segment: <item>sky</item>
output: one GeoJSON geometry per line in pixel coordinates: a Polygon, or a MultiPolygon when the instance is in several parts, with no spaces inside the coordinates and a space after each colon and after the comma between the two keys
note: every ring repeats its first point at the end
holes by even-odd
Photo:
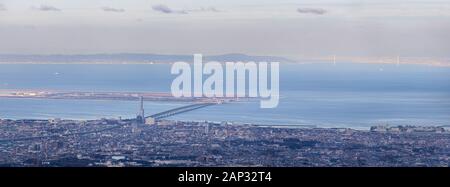
{"type": "Polygon", "coordinates": [[[450,0],[264,0],[98,0],[0,0],[0,54],[74,54],[115,53],[206,54],[244,53],[254,55],[271,55],[291,57],[325,56],[334,55],[357,56],[390,56],[431,57],[450,57],[450,0]]]}

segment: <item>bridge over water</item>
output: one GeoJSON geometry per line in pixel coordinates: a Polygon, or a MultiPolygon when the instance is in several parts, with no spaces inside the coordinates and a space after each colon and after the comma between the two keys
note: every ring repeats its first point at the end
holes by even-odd
{"type": "Polygon", "coordinates": [[[172,109],[158,113],[148,116],[145,117],[148,118],[150,117],[156,120],[160,119],[165,118],[179,114],[184,113],[198,109],[213,105],[220,104],[218,103],[208,102],[210,103],[198,103],[180,107],[172,109]]]}

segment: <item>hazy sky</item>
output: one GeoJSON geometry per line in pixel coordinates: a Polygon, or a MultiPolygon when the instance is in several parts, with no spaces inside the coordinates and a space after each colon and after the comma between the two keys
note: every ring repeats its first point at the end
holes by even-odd
{"type": "Polygon", "coordinates": [[[56,54],[133,52],[146,53],[181,54],[203,53],[207,54],[244,53],[258,55],[274,55],[298,57],[323,55],[388,56],[400,55],[405,56],[438,57],[450,57],[450,0],[320,0],[178,0],[154,1],[148,0],[0,0],[0,54],[56,54]]]}

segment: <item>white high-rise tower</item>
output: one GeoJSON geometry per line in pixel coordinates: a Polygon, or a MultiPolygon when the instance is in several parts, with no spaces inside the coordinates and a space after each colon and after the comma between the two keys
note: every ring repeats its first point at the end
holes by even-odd
{"type": "Polygon", "coordinates": [[[137,116],[137,121],[140,123],[145,123],[145,116],[143,102],[143,98],[141,95],[140,100],[140,105],[139,114],[137,116]]]}

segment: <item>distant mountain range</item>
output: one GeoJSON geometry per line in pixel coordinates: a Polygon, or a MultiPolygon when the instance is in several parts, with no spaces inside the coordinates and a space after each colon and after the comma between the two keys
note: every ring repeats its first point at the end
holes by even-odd
{"type": "MultiPolygon", "coordinates": [[[[47,62],[54,63],[65,63],[88,62],[102,62],[106,63],[111,62],[111,63],[126,62],[154,62],[158,63],[173,62],[182,61],[189,62],[193,62],[193,55],[169,55],[153,54],[131,53],[119,53],[115,54],[91,54],[69,55],[22,55],[4,54],[0,54],[0,62],[24,62],[43,63],[47,62]]],[[[251,56],[243,54],[223,54],[225,55],[206,56],[202,57],[204,62],[211,61],[225,62],[230,61],[234,62],[239,61],[247,62],[249,61],[262,62],[260,61],[275,62],[294,62],[293,60],[282,57],[270,56],[251,56]]]]}

